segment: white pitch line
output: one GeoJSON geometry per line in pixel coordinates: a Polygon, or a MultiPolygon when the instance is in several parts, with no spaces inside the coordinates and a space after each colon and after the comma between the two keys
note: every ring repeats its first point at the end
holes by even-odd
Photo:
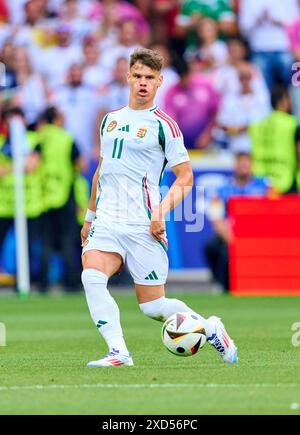
{"type": "Polygon", "coordinates": [[[4,386],[0,386],[0,393],[4,391],[34,390],[59,389],[78,389],[82,388],[89,389],[156,389],[187,388],[206,388],[210,389],[225,388],[240,388],[244,387],[251,388],[300,388],[300,384],[80,384],[76,385],[68,384],[62,384],[60,385],[55,384],[51,385],[44,385],[4,386]]]}

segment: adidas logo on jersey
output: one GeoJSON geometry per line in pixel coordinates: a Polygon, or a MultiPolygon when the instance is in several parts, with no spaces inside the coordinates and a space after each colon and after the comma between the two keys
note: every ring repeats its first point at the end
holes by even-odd
{"type": "Polygon", "coordinates": [[[129,132],[130,126],[128,125],[125,126],[120,128],[119,127],[118,131],[129,132]]]}
{"type": "Polygon", "coordinates": [[[147,280],[158,280],[158,278],[155,272],[156,271],[152,271],[147,277],[144,278],[147,280]]]}

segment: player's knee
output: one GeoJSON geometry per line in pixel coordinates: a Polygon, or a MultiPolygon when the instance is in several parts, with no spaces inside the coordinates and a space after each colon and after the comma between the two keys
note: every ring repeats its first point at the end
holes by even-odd
{"type": "Polygon", "coordinates": [[[146,316],[159,321],[164,321],[165,319],[164,313],[165,303],[165,299],[167,299],[163,296],[155,300],[140,304],[139,305],[139,306],[141,310],[146,316]]]}
{"type": "Polygon", "coordinates": [[[84,288],[87,289],[88,286],[93,285],[97,286],[101,285],[101,284],[106,286],[107,285],[108,277],[102,272],[98,270],[90,268],[83,270],[81,277],[84,288]]]}

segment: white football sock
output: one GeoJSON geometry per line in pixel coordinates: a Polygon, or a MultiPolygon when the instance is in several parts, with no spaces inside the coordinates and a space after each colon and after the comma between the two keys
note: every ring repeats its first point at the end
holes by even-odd
{"type": "Polygon", "coordinates": [[[110,352],[114,349],[119,351],[123,355],[128,355],[129,353],[124,339],[120,321],[120,312],[117,304],[107,289],[108,276],[103,273],[95,269],[85,269],[82,273],[82,281],[85,291],[87,301],[91,316],[97,327],[100,333],[108,345],[110,352]]]}
{"type": "Polygon", "coordinates": [[[142,312],[149,317],[155,320],[164,322],[167,318],[174,314],[178,312],[191,312],[199,317],[204,327],[206,332],[206,336],[209,337],[215,332],[215,328],[214,323],[204,318],[186,305],[185,303],[177,299],[170,299],[163,296],[152,301],[140,304],[139,306],[142,312]]]}

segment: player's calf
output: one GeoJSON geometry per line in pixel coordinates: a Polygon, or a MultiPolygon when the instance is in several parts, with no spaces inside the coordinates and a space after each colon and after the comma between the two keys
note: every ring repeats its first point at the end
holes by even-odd
{"type": "Polygon", "coordinates": [[[178,312],[189,312],[193,313],[199,317],[205,329],[207,337],[211,336],[214,331],[214,325],[190,308],[183,302],[177,299],[173,299],[167,298],[163,296],[157,299],[139,305],[142,312],[149,317],[155,320],[164,322],[166,320],[172,315],[178,312]]]}

